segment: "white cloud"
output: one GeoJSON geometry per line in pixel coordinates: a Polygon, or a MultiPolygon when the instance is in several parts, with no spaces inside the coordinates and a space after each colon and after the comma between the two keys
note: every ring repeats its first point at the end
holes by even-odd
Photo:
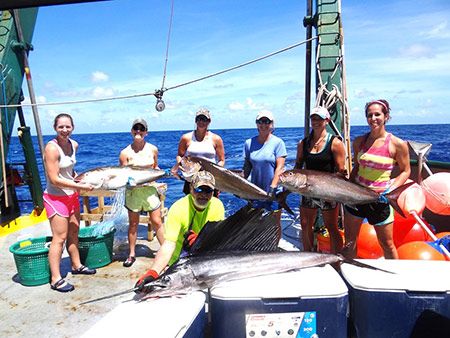
{"type": "Polygon", "coordinates": [[[429,31],[421,32],[420,35],[425,37],[428,38],[440,38],[438,39],[446,38],[450,37],[450,31],[448,28],[448,23],[449,22],[445,21],[440,23],[435,26],[430,30],[429,31]]]}
{"type": "Polygon", "coordinates": [[[404,47],[402,47],[398,48],[399,56],[404,57],[408,57],[431,58],[435,57],[435,50],[429,46],[422,44],[419,43],[404,47]]]}
{"type": "Polygon", "coordinates": [[[107,88],[97,87],[92,90],[92,94],[93,96],[98,98],[105,97],[109,97],[114,95],[114,91],[110,88],[107,88]]]}
{"type": "Polygon", "coordinates": [[[243,110],[245,109],[245,105],[241,103],[237,102],[233,102],[229,104],[229,108],[232,110],[243,110]]]}
{"type": "Polygon", "coordinates": [[[365,88],[361,89],[355,89],[354,92],[354,96],[357,98],[366,99],[364,98],[369,98],[374,96],[374,93],[370,91],[365,88]]]}
{"type": "Polygon", "coordinates": [[[96,71],[91,74],[91,82],[96,83],[108,82],[109,80],[109,76],[104,73],[99,71],[96,71]]]}

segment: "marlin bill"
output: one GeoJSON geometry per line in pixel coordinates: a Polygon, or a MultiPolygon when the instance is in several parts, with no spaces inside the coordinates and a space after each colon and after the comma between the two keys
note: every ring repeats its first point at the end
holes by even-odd
{"type": "MultiPolygon", "coordinates": [[[[280,180],[279,184],[294,193],[303,195],[308,197],[326,200],[334,200],[350,206],[356,206],[362,204],[372,203],[377,201],[380,195],[372,190],[349,181],[334,174],[318,171],[302,169],[296,169],[283,172],[280,176],[280,180]]],[[[397,204],[397,200],[400,194],[413,183],[408,183],[392,191],[385,195],[390,205],[398,212],[404,216],[403,212],[397,204]]]]}
{"type": "Polygon", "coordinates": [[[125,187],[129,179],[132,178],[136,185],[141,185],[155,181],[165,176],[167,171],[151,168],[146,168],[131,166],[108,166],[106,167],[102,167],[91,169],[80,174],[74,178],[75,182],[79,182],[85,184],[89,184],[95,188],[93,189],[106,190],[117,190],[123,187],[125,187]]]}

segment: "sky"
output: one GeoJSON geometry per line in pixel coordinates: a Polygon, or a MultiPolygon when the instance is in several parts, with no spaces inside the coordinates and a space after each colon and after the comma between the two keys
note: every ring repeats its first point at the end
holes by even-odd
{"type": "MultiPolygon", "coordinates": [[[[29,59],[35,94],[39,103],[71,101],[151,93],[162,87],[172,1],[136,0],[113,0],[89,3],[40,7],[36,22],[29,59]]],[[[429,124],[450,123],[448,103],[448,84],[450,77],[450,0],[364,0],[343,0],[341,5],[345,50],[345,62],[351,125],[365,125],[364,106],[367,101],[383,98],[391,104],[391,124],[429,124]]],[[[164,92],[166,108],[162,113],[155,110],[155,96],[99,102],[38,107],[43,135],[53,134],[53,119],[59,112],[73,115],[76,133],[128,132],[135,117],[147,119],[150,131],[193,130],[195,112],[202,107],[208,108],[213,116],[210,129],[255,128],[255,116],[260,109],[273,111],[276,127],[300,127],[304,126],[305,94],[305,44],[288,51],[224,74],[164,92]]],[[[306,1],[293,0],[225,1],[175,0],[164,88],[176,86],[226,69],[263,56],[305,40],[306,36],[303,19],[306,14],[306,1]]],[[[25,120],[36,134],[31,108],[25,108],[25,120]]],[[[25,103],[30,103],[28,90],[24,80],[25,103]]]]}

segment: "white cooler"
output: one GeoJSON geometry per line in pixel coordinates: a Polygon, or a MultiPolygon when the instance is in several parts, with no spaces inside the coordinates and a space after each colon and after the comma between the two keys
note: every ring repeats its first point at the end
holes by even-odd
{"type": "Polygon", "coordinates": [[[104,337],[144,337],[167,338],[199,338],[203,336],[206,319],[205,312],[205,303],[206,297],[204,293],[200,292],[195,292],[190,294],[178,297],[165,298],[161,298],[154,300],[148,300],[140,302],[132,301],[122,303],[111,311],[82,336],[95,338],[104,337]],[[132,318],[133,320],[128,323],[124,323],[124,318],[132,318]]]}
{"type": "Polygon", "coordinates": [[[283,273],[251,278],[224,283],[212,288],[210,298],[210,308],[213,334],[213,338],[237,338],[242,337],[263,338],[298,337],[347,338],[347,322],[348,292],[347,287],[337,272],[331,266],[327,265],[323,267],[308,268],[293,272],[283,273]]]}

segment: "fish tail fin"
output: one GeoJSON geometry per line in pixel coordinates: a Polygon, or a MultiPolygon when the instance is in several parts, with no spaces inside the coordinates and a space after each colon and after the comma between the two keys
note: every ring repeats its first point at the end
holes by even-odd
{"type": "Polygon", "coordinates": [[[345,256],[340,256],[345,264],[346,263],[359,267],[373,270],[385,272],[386,273],[395,274],[395,272],[390,271],[378,268],[368,264],[360,262],[356,260],[344,257],[345,256]]]}
{"type": "Polygon", "coordinates": [[[289,214],[294,215],[293,211],[291,209],[287,204],[286,199],[290,192],[289,190],[284,190],[284,191],[278,194],[277,193],[276,199],[277,203],[289,213],[289,214]]]}
{"type": "Polygon", "coordinates": [[[180,180],[183,180],[179,174],[178,175],[179,163],[175,164],[170,170],[170,174],[174,177],[175,177],[180,180]]]}
{"type": "Polygon", "coordinates": [[[397,202],[397,200],[401,193],[405,190],[410,186],[414,184],[414,182],[410,182],[399,187],[385,195],[390,205],[402,216],[406,218],[403,211],[402,211],[397,202]]]}

